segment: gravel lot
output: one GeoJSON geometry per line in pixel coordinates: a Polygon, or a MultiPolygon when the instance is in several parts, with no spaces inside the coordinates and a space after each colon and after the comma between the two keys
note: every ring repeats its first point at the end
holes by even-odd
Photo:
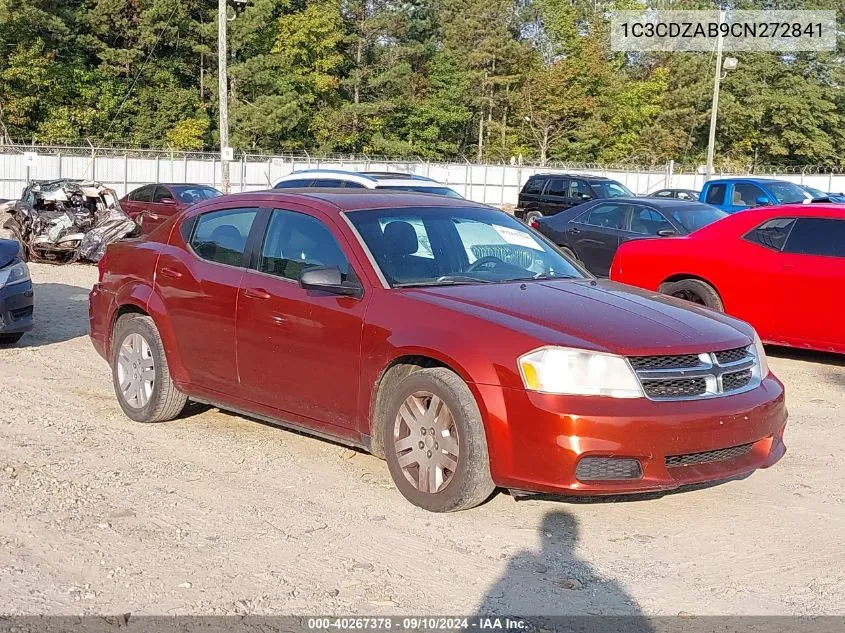
{"type": "Polygon", "coordinates": [[[788,453],[778,465],[741,481],[666,496],[617,502],[518,501],[502,493],[480,508],[453,515],[432,515],[411,506],[395,491],[384,464],[371,456],[213,409],[197,408],[175,422],[153,425],[135,424],[122,415],[113,394],[109,371],[87,339],[87,292],[96,278],[96,267],[31,265],[36,288],[36,328],[16,348],[0,350],[0,613],[266,614],[468,614],[479,612],[554,614],[843,614],[845,603],[845,361],[835,357],[771,350],[771,366],[787,385],[790,416],[786,437],[788,453]]]}

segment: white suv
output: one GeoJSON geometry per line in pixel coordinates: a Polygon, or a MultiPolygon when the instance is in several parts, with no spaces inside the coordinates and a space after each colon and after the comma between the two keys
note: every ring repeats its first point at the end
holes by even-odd
{"type": "Polygon", "coordinates": [[[436,181],[422,176],[393,172],[358,172],[335,170],[324,170],[316,169],[310,170],[295,171],[277,180],[274,189],[293,188],[311,188],[315,187],[372,189],[406,191],[439,195],[456,198],[463,198],[452,189],[436,181]]]}

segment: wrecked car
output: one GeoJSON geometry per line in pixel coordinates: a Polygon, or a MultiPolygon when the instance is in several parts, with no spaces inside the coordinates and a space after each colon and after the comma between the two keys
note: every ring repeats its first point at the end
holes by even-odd
{"type": "Polygon", "coordinates": [[[23,246],[25,259],[67,263],[79,260],[99,261],[108,244],[134,234],[138,228],[136,224],[121,208],[115,191],[95,181],[62,179],[46,181],[34,181],[25,188],[21,197],[9,211],[11,217],[4,225],[23,246]]]}
{"type": "Polygon", "coordinates": [[[0,239],[0,346],[13,344],[18,342],[25,332],[31,330],[33,326],[33,287],[27,265],[20,257],[21,248],[17,241],[5,239],[0,239]]]}

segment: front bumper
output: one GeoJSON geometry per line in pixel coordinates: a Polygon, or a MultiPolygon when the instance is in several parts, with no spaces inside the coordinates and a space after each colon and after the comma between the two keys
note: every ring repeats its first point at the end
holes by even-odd
{"type": "Polygon", "coordinates": [[[783,436],[787,415],[782,384],[771,373],[756,389],[740,394],[703,400],[675,402],[612,398],[559,396],[476,384],[484,406],[492,473],[496,485],[522,491],[587,495],[617,494],[670,490],[686,485],[736,478],[776,463],[785,453],[783,436]],[[581,481],[575,474],[580,459],[588,457],[632,458],[640,463],[642,473],[637,478],[581,481]],[[685,456],[743,446],[739,455],[690,465],[672,466],[679,456],[685,456]],[[674,457],[667,466],[666,457],[674,457]]]}
{"type": "Polygon", "coordinates": [[[33,328],[34,294],[32,282],[29,280],[0,288],[0,334],[11,334],[29,331],[33,328]]]}

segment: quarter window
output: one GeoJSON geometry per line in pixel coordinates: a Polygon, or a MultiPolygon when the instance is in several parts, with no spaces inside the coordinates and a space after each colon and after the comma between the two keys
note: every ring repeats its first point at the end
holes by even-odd
{"type": "Polygon", "coordinates": [[[799,254],[840,257],[845,257],[845,220],[822,218],[798,218],[786,241],[785,252],[799,254]]]}
{"type": "Polygon", "coordinates": [[[541,193],[543,186],[546,180],[542,178],[530,178],[525,185],[523,189],[523,193],[528,194],[537,194],[541,193]]]}
{"type": "Polygon", "coordinates": [[[714,184],[708,188],[705,202],[708,204],[719,205],[724,204],[726,189],[726,184],[714,184]]]}
{"type": "Polygon", "coordinates": [[[334,266],[340,270],[343,281],[355,278],[347,259],[337,241],[326,226],[318,219],[305,214],[282,210],[274,210],[266,234],[258,267],[259,271],[291,280],[298,281],[303,271],[311,267],[324,266],[334,266]]]}
{"type": "Polygon", "coordinates": [[[214,262],[235,266],[241,266],[249,234],[257,213],[257,209],[230,209],[211,212],[199,216],[191,243],[192,248],[199,257],[214,262]]]}
{"type": "Polygon", "coordinates": [[[795,218],[777,218],[764,223],[749,233],[745,239],[776,251],[781,251],[786,241],[795,222],[795,218]]]}

